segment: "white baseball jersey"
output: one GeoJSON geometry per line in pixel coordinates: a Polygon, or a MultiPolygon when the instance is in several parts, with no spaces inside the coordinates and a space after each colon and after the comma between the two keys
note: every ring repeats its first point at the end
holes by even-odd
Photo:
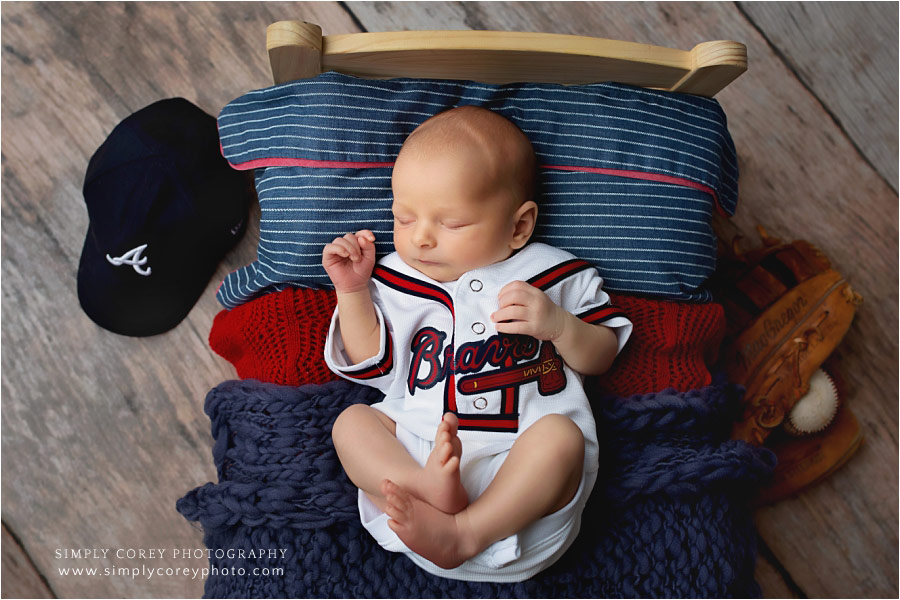
{"type": "Polygon", "coordinates": [[[459,436],[464,446],[468,440],[511,446],[519,434],[543,416],[554,413],[567,416],[582,429],[586,443],[585,470],[598,469],[598,449],[594,419],[579,375],[564,363],[551,343],[527,336],[498,333],[489,316],[499,308],[498,293],[505,284],[521,279],[544,291],[553,302],[587,322],[611,327],[617,335],[619,352],[631,334],[632,323],[613,305],[602,288],[602,279],[592,265],[558,248],[532,242],[504,261],[467,272],[455,282],[436,282],[403,262],[396,252],[383,257],[374,268],[370,288],[380,328],[380,353],[357,364],[349,364],[337,325],[339,314],[335,309],[324,349],[328,367],[345,379],[379,388],[386,398],[373,406],[422,439],[433,440],[444,413],[453,412],[459,417],[459,436]]]}

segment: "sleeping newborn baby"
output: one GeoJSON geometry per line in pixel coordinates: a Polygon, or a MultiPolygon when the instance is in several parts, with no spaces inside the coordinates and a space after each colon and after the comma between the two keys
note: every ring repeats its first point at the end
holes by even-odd
{"type": "Polygon", "coordinates": [[[579,532],[582,511],[597,477],[598,451],[595,423],[581,382],[584,375],[606,372],[630,335],[632,323],[611,305],[595,268],[568,253],[541,243],[529,243],[539,210],[533,199],[535,155],[528,139],[514,124],[489,110],[467,106],[445,111],[425,121],[407,138],[396,160],[392,178],[395,252],[375,263],[375,237],[369,229],[347,234],[325,246],[321,261],[336,289],[338,301],[324,350],[327,364],[338,376],[383,390],[384,400],[373,405],[352,405],[339,416],[331,433],[338,456],[349,478],[358,488],[362,524],[386,550],[404,552],[423,569],[439,576],[476,581],[512,582],[527,579],[559,559],[579,532]]]}

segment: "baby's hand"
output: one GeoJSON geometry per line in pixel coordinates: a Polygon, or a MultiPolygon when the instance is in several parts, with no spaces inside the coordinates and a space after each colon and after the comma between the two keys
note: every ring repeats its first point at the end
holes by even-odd
{"type": "Polygon", "coordinates": [[[561,336],[565,328],[567,312],[557,305],[541,290],[523,281],[513,281],[502,288],[498,295],[499,310],[490,315],[497,331],[501,333],[518,334],[525,334],[541,340],[555,341],[561,336]]]}
{"type": "Polygon", "coordinates": [[[375,235],[369,230],[361,230],[355,234],[349,233],[342,237],[336,238],[324,247],[322,257],[322,264],[339,294],[358,291],[367,287],[375,262],[375,235]]]}

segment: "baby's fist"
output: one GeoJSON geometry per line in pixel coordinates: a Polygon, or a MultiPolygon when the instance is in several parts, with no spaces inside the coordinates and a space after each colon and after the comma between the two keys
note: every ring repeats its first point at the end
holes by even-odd
{"type": "Polygon", "coordinates": [[[490,315],[497,331],[503,333],[528,335],[541,340],[557,341],[565,329],[567,313],[550,299],[543,291],[523,281],[513,281],[502,288],[498,295],[499,310],[490,315]]]}
{"type": "Polygon", "coordinates": [[[323,248],[322,263],[338,294],[358,291],[367,287],[375,262],[375,235],[369,230],[361,230],[354,234],[350,233],[335,239],[323,248]]]}

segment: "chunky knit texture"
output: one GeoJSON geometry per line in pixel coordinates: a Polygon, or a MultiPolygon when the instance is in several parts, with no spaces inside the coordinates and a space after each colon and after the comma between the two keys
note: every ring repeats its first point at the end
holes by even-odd
{"type": "Polygon", "coordinates": [[[319,384],[339,379],[326,366],[323,354],[329,323],[336,304],[336,297],[333,291],[298,288],[287,288],[282,291],[265,294],[233,309],[221,311],[215,318],[208,339],[212,349],[235,366],[238,377],[285,385],[319,384]]]}
{"type": "Polygon", "coordinates": [[[622,295],[611,296],[612,302],[623,311],[634,324],[632,335],[610,370],[592,382],[599,390],[621,396],[627,396],[659,391],[669,388],[686,391],[710,385],[712,376],[707,365],[714,364],[725,332],[725,317],[722,305],[715,303],[694,304],[682,302],[655,300],[622,295]]]}
{"type": "Polygon", "coordinates": [[[356,489],[344,474],[330,440],[331,424],[347,405],[381,399],[376,390],[342,381],[294,388],[251,381],[227,381],[208,393],[205,407],[215,440],[213,454],[219,481],[195,489],[178,501],[177,508],[187,519],[202,523],[214,570],[206,582],[205,597],[757,597],[760,591],[754,580],[755,532],[745,498],[771,473],[775,457],[769,451],[726,439],[742,389],[716,380],[712,386],[683,393],[670,390],[628,398],[604,397],[593,402],[601,447],[601,475],[585,510],[581,532],[575,544],[555,565],[527,581],[515,584],[474,583],[438,578],[419,569],[403,555],[383,551],[361,526],[356,507],[356,489]],[[285,558],[253,559],[247,553],[270,549],[287,551],[285,558]],[[253,575],[255,567],[284,567],[284,575],[253,575]],[[246,569],[243,576],[234,576],[232,569],[246,569]]]}
{"type": "MultiPolygon", "coordinates": [[[[332,381],[338,379],[325,365],[323,351],[327,330],[336,301],[334,291],[288,288],[282,291],[263,295],[231,310],[221,311],[214,320],[209,339],[210,347],[234,365],[240,378],[294,386],[332,381]]],[[[697,304],[658,300],[611,294],[612,303],[622,309],[634,324],[632,336],[610,371],[597,380],[598,389],[621,396],[660,391],[667,388],[685,391],[709,385],[712,379],[707,364],[711,365],[724,333],[724,315],[721,305],[714,303],[697,304]]]]}

